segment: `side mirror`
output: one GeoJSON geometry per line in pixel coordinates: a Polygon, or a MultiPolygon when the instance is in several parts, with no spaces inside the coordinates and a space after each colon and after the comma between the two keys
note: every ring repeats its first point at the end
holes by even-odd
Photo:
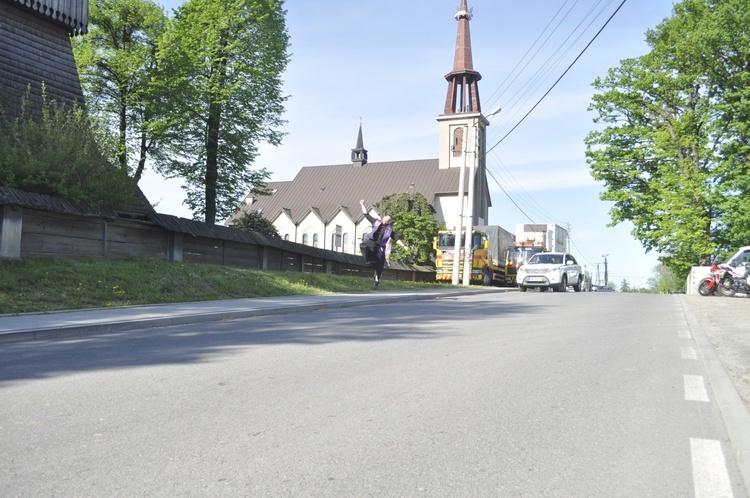
{"type": "Polygon", "coordinates": [[[567,260],[566,263],[566,265],[572,265],[574,264],[572,260],[567,260]]]}

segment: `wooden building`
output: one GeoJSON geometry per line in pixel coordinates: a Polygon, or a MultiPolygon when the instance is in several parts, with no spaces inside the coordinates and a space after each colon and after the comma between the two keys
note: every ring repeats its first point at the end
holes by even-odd
{"type": "Polygon", "coordinates": [[[31,105],[38,108],[43,85],[48,97],[67,103],[83,103],[83,96],[71,46],[71,37],[87,32],[89,0],[0,0],[0,113],[11,119],[19,114],[23,97],[30,89],[31,105]]]}

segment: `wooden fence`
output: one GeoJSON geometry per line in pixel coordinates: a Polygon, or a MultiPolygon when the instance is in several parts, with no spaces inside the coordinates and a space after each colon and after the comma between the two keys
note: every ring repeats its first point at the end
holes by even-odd
{"type": "MultiPolygon", "coordinates": [[[[346,254],[303,245],[256,233],[222,226],[217,226],[153,212],[138,215],[132,214],[103,213],[95,207],[72,203],[56,198],[0,187],[0,258],[20,259],[36,257],[91,258],[151,258],[168,261],[212,264],[248,268],[371,277],[373,271],[361,255],[346,254]]],[[[391,268],[382,274],[385,280],[434,281],[434,272],[431,268],[393,262],[391,268]]]]}

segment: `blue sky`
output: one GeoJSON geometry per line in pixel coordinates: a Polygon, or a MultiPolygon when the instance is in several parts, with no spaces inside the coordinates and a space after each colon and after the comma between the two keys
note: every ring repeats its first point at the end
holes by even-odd
{"type": "MultiPolygon", "coordinates": [[[[592,179],[585,158],[584,137],[595,128],[593,113],[586,111],[593,93],[592,82],[625,59],[646,54],[645,33],[671,14],[673,2],[666,0],[627,0],[594,41],[594,37],[621,4],[623,0],[529,0],[525,1],[467,0],[474,17],[470,24],[474,67],[482,76],[479,87],[483,113],[502,106],[502,113],[491,117],[487,134],[489,179],[492,201],[488,221],[514,232],[516,223],[554,223],[571,228],[572,252],[593,276],[604,274],[603,256],[607,254],[609,279],[619,285],[624,278],[633,286],[645,286],[659,260],[631,237],[629,223],[608,228],[610,204],[597,198],[603,187],[592,179]],[[571,65],[570,70],[526,118],[522,119],[571,65]],[[588,49],[572,64],[590,42],[588,49]]],[[[286,137],[280,147],[264,146],[254,167],[272,171],[271,181],[292,180],[301,167],[349,163],[361,118],[365,145],[371,162],[434,158],[438,157],[438,115],[442,113],[447,90],[445,76],[452,68],[458,22],[453,18],[460,0],[392,0],[366,1],[336,0],[287,0],[285,5],[291,45],[291,61],[283,78],[285,95],[289,95],[284,116],[286,137]]],[[[150,170],[141,182],[141,188],[159,212],[192,218],[177,180],[166,181],[150,170]]],[[[160,1],[169,11],[183,3],[178,0],[160,1]]]]}

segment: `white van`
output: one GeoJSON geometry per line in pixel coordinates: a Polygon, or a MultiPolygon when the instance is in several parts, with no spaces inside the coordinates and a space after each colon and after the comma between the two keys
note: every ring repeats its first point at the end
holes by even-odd
{"type": "Polygon", "coordinates": [[[732,267],[739,267],[746,263],[750,263],[750,246],[743,246],[739,250],[725,263],[732,267]]]}

